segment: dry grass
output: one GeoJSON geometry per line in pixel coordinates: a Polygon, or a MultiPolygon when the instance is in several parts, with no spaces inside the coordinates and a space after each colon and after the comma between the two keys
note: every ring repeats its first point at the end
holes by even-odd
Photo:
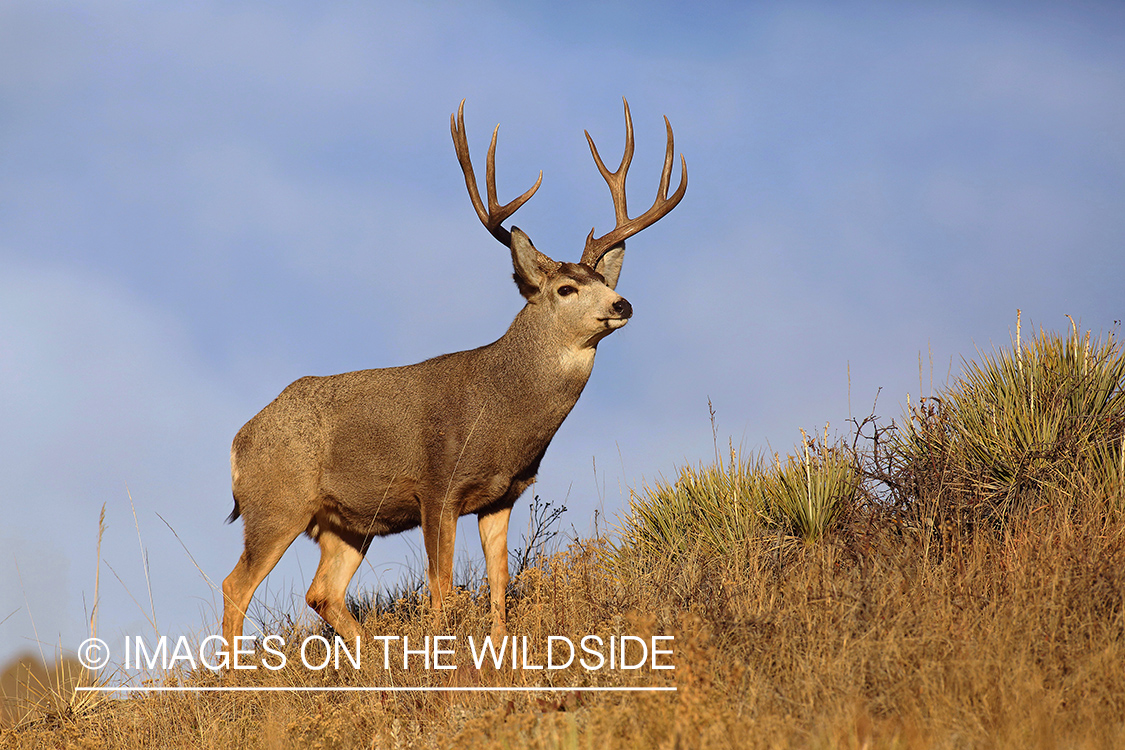
{"type": "MultiPolygon", "coordinates": [[[[780,548],[761,542],[724,557],[691,553],[661,564],[646,556],[617,555],[610,569],[605,542],[577,544],[521,576],[521,595],[513,602],[511,631],[541,642],[549,635],[675,634],[675,672],[629,674],[565,669],[550,676],[562,688],[593,684],[676,684],[677,693],[636,694],[547,693],[175,694],[112,700],[79,716],[60,712],[0,736],[0,747],[598,747],[1119,747],[1125,740],[1125,538],[1120,522],[1094,512],[1037,514],[1002,534],[981,528],[937,556],[924,540],[856,519],[848,532],[814,545],[780,548]]],[[[303,669],[258,676],[242,684],[491,685],[544,684],[543,672],[477,669],[464,657],[455,672],[391,671],[366,662],[362,673],[310,674],[303,669]]],[[[488,631],[487,605],[462,590],[445,625],[432,629],[426,615],[372,613],[366,631],[422,638],[428,631],[479,637],[488,631]]],[[[195,684],[216,684],[206,672],[195,684]]]]}
{"type": "MultiPolygon", "coordinates": [[[[989,359],[938,399],[911,406],[900,430],[863,420],[851,447],[804,444],[788,463],[741,460],[683,471],[678,480],[637,494],[619,538],[581,541],[522,570],[511,591],[509,630],[541,648],[549,636],[675,635],[674,671],[476,669],[462,645],[454,671],[383,669],[382,659],[365,658],[363,669],[315,672],[291,666],[239,677],[243,686],[555,686],[551,693],[449,692],[223,693],[159,694],[85,704],[46,702],[40,718],[0,732],[2,747],[444,747],[629,748],[727,747],[920,748],[1112,748],[1125,746],[1125,361],[1118,342],[1080,341],[1076,333],[1064,342],[1045,337],[989,359]],[[669,693],[590,693],[578,687],[676,685],[669,693]],[[800,503],[788,506],[769,490],[786,486],[800,503]]],[[[364,624],[367,636],[404,635],[416,644],[433,633],[479,639],[489,631],[487,595],[462,588],[455,592],[443,622],[435,622],[417,600],[375,600],[364,624]]],[[[302,618],[279,616],[272,629],[292,645],[316,631],[302,618]]],[[[188,686],[220,685],[220,677],[204,670],[167,678],[188,686]]]]}

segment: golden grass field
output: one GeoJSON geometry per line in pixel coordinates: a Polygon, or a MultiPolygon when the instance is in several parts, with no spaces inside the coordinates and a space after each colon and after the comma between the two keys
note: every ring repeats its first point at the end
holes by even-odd
{"type": "MultiPolygon", "coordinates": [[[[1093,408],[1074,394],[1081,384],[1051,385],[1060,366],[1032,344],[997,356],[1013,363],[1015,403],[1037,387],[1038,410],[1078,408],[1075,424],[1053,415],[1058,430],[1048,435],[1033,415],[1034,437],[1012,471],[998,469],[1000,458],[981,458],[969,432],[982,418],[953,396],[989,398],[969,377],[950,386],[935,406],[923,401],[894,426],[860,422],[852,440],[797,450],[791,460],[738,460],[684,470],[675,483],[638,490],[616,533],[573,542],[520,573],[509,594],[509,631],[541,645],[549,636],[674,635],[674,670],[592,671],[477,668],[458,650],[456,671],[383,669],[382,660],[365,660],[362,669],[257,671],[226,680],[204,669],[174,677],[179,685],[461,686],[552,685],[552,693],[445,692],[191,693],[96,699],[64,690],[0,731],[0,748],[272,747],[728,748],[1125,748],[1125,380],[1125,359],[1111,336],[1106,359],[1075,335],[1059,344],[1083,379],[1103,364],[1112,370],[1093,395],[1108,410],[1094,415],[1102,433],[1079,433],[1093,408]],[[782,496],[803,475],[806,500],[839,504],[830,511],[787,516],[782,496]],[[676,692],[581,692],[577,687],[676,686],[676,692]],[[841,452],[852,457],[854,471],[840,473],[832,463],[841,452]],[[809,532],[809,518],[824,520],[809,532]]],[[[434,632],[478,640],[489,631],[488,600],[483,590],[458,589],[444,621],[436,624],[422,604],[406,599],[372,608],[363,626],[368,636],[392,634],[418,641],[434,632]]],[[[984,421],[991,441],[1011,454],[1021,437],[1003,430],[1014,405],[1001,402],[984,421]]],[[[278,618],[266,628],[293,643],[320,627],[305,615],[278,618]]]]}

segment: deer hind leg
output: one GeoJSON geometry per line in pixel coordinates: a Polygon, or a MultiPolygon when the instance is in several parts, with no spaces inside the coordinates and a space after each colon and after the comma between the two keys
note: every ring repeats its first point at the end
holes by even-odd
{"type": "Polygon", "coordinates": [[[256,589],[281,558],[290,545],[307,526],[307,520],[296,526],[273,533],[264,534],[250,525],[252,520],[244,517],[244,522],[247,526],[245,533],[245,548],[233,571],[225,579],[222,586],[224,596],[223,637],[229,648],[233,649],[235,637],[242,635],[246,612],[256,589]]]}
{"type": "Polygon", "coordinates": [[[437,508],[429,512],[423,502],[421,516],[421,523],[428,562],[427,569],[427,578],[431,595],[431,603],[436,618],[442,613],[444,599],[452,591],[452,571],[457,519],[456,514],[437,508]]]}
{"type": "Polygon", "coordinates": [[[512,507],[508,507],[486,514],[478,516],[478,526],[489,580],[493,639],[499,639],[506,635],[506,591],[509,580],[507,534],[512,507]]]}
{"type": "Polygon", "coordinates": [[[321,526],[317,539],[321,549],[320,563],[306,596],[307,603],[314,610],[345,639],[352,640],[360,636],[360,626],[348,610],[346,604],[346,593],[349,582],[361,564],[367,548],[367,543],[350,535],[342,535],[332,529],[321,526]]]}

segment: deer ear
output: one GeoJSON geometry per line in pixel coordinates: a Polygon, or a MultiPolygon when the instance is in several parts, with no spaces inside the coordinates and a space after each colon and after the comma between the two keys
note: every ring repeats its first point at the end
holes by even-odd
{"type": "Polygon", "coordinates": [[[511,252],[514,270],[513,276],[522,295],[529,299],[546,283],[546,271],[540,266],[538,258],[542,255],[533,246],[529,237],[517,227],[513,226],[511,232],[511,252]]]}
{"type": "Polygon", "coordinates": [[[606,279],[606,285],[612,289],[615,289],[622,266],[625,248],[622,242],[604,253],[598,261],[594,270],[601,274],[606,279]]]}

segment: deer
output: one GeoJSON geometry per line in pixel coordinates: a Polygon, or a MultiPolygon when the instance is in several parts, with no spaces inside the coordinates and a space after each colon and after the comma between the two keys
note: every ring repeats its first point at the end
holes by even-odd
{"type": "Polygon", "coordinates": [[[351,641],[361,636],[360,626],[345,604],[346,590],[374,538],[422,527],[431,613],[438,618],[452,589],[452,566],[457,520],[476,513],[489,587],[492,637],[506,636],[506,591],[509,581],[507,535],[511,509],[536,476],[548,445],[580,396],[590,376],[599,341],[628,323],[634,310],[616,290],[627,239],[667,215],[683,198],[687,185],[686,159],[680,154],[680,184],[669,197],[674,148],[672,127],[664,117],[668,141],[656,200],[643,215],[628,217],[624,182],[635,150],[629,104],[623,97],[626,131],[624,155],[616,172],[607,170],[588,131],[584,131],[596,166],[609,187],[616,215],[616,228],[597,238],[590,229],[579,263],[557,262],[535,248],[523,230],[501,226],[541,187],[543,173],[529,190],[503,206],[496,198],[495,155],[499,125],[494,129],[487,155],[485,205],[472,167],[464,122],[464,99],[450,121],[453,142],[472,205],[487,231],[510,250],[514,280],[525,303],[503,336],[489,345],[439,356],[412,365],[299,378],[237,432],[230,454],[234,508],[226,521],[244,520],[244,550],[224,584],[223,639],[233,649],[255,590],[302,532],[320,546],[320,560],[306,595],[306,603],[341,636],[351,641]]]}

